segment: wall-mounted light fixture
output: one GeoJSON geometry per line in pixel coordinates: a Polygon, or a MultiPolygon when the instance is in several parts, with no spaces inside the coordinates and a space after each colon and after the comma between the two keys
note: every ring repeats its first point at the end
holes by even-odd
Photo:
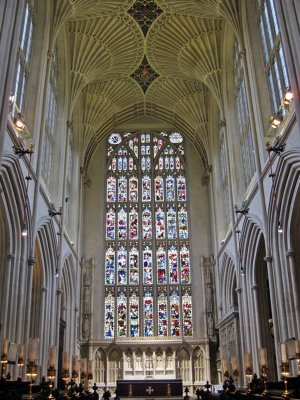
{"type": "Polygon", "coordinates": [[[14,152],[15,150],[15,154],[18,155],[19,158],[21,158],[26,154],[32,155],[34,151],[34,147],[31,143],[28,149],[19,148],[15,146],[13,146],[14,152]]]}
{"type": "Polygon", "coordinates": [[[48,209],[49,216],[52,217],[56,216],[57,215],[62,215],[62,207],[60,207],[58,211],[56,209],[54,204],[52,204],[50,209],[48,209]]]}
{"type": "Polygon", "coordinates": [[[26,124],[24,116],[19,112],[17,112],[14,117],[14,121],[13,119],[16,129],[17,129],[21,131],[24,131],[26,126],[26,124]]]}
{"type": "Polygon", "coordinates": [[[283,116],[281,111],[278,111],[275,115],[271,116],[270,121],[271,125],[274,129],[278,128],[281,124],[283,120],[283,116]]]}
{"type": "MultiPolygon", "coordinates": [[[[235,231],[235,232],[237,236],[238,254],[239,264],[240,273],[244,276],[246,273],[246,267],[242,262],[242,255],[240,241],[240,235],[241,233],[239,229],[238,220],[237,221],[237,228],[235,231]]],[[[241,214],[245,216],[247,215],[249,211],[249,207],[246,207],[244,204],[240,209],[236,204],[234,207],[235,214],[241,214]]]]}
{"type": "Polygon", "coordinates": [[[284,93],[284,95],[283,102],[284,106],[288,107],[291,103],[293,99],[293,91],[292,93],[291,87],[287,87],[284,93]]]}

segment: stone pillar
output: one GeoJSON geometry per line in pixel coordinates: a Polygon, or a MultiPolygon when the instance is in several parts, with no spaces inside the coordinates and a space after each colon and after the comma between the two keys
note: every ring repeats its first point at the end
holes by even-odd
{"type": "Polygon", "coordinates": [[[295,330],[293,335],[297,338],[300,336],[300,317],[299,312],[300,308],[299,299],[299,289],[297,285],[298,281],[297,280],[296,272],[295,257],[295,253],[293,250],[289,249],[286,253],[288,265],[289,267],[289,276],[291,284],[291,292],[293,308],[293,312],[294,318],[293,317],[294,323],[294,328],[295,330]]]}
{"type": "Polygon", "coordinates": [[[9,331],[8,320],[9,310],[10,312],[9,303],[10,292],[11,288],[10,279],[13,273],[13,269],[15,257],[13,253],[9,253],[7,254],[6,269],[7,273],[5,277],[3,277],[2,296],[2,308],[1,312],[2,316],[2,325],[1,330],[3,333],[3,337],[7,337],[9,331]]]}

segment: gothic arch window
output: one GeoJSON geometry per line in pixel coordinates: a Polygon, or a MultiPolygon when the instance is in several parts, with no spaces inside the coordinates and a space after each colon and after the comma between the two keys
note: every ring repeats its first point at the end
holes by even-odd
{"type": "Polygon", "coordinates": [[[280,108],[281,102],[284,96],[284,92],[290,85],[281,39],[274,0],[258,0],[258,21],[261,39],[265,69],[268,83],[272,110],[275,114],[280,108]]]}
{"type": "Polygon", "coordinates": [[[255,172],[255,164],[253,148],[252,135],[249,115],[245,84],[244,75],[239,46],[238,42],[236,39],[235,44],[234,72],[235,98],[235,106],[237,118],[240,144],[243,168],[243,171],[245,188],[247,188],[255,172]]]}
{"type": "Polygon", "coordinates": [[[105,286],[105,324],[104,335],[106,339],[116,339],[124,337],[193,337],[190,251],[189,246],[189,232],[184,147],[183,137],[178,133],[143,133],[138,134],[116,133],[110,135],[107,144],[106,213],[106,225],[105,230],[106,248],[104,272],[105,286]]]}
{"type": "Polygon", "coordinates": [[[226,229],[229,225],[230,221],[230,214],[231,216],[230,207],[229,187],[228,176],[227,167],[226,156],[225,141],[224,134],[221,130],[220,135],[220,147],[219,154],[220,164],[221,182],[223,198],[223,202],[224,206],[223,212],[225,225],[226,229]]]}
{"type": "Polygon", "coordinates": [[[31,51],[32,47],[34,28],[34,15],[35,17],[34,0],[25,0],[24,5],[24,10],[22,18],[22,23],[20,35],[18,45],[14,85],[12,89],[12,94],[14,98],[14,106],[12,110],[13,117],[17,112],[23,113],[24,109],[26,91],[30,68],[31,51]]]}

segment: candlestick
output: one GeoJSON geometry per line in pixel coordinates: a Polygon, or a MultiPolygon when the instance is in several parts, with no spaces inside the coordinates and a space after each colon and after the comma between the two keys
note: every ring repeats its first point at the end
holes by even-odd
{"type": "Polygon", "coordinates": [[[284,378],[285,391],[282,394],[282,398],[288,399],[289,398],[288,385],[287,377],[289,373],[289,363],[287,362],[282,362],[281,369],[281,374],[284,378]]]}
{"type": "Polygon", "coordinates": [[[248,366],[249,367],[246,367],[245,371],[246,377],[248,381],[248,386],[247,393],[250,394],[252,393],[251,386],[252,369],[252,368],[248,366]]]}
{"type": "Polygon", "coordinates": [[[38,358],[38,351],[39,339],[37,338],[31,338],[29,342],[28,353],[28,360],[31,361],[36,361],[38,358]]]}
{"type": "Polygon", "coordinates": [[[251,364],[251,356],[250,352],[246,352],[245,355],[245,368],[247,369],[251,369],[252,365],[251,364]]]}
{"type": "Polygon", "coordinates": [[[287,353],[286,344],[284,343],[280,343],[281,349],[281,358],[282,364],[286,363],[288,361],[287,357],[287,353]]]}
{"type": "Polygon", "coordinates": [[[53,368],[56,364],[56,351],[57,347],[55,346],[50,346],[49,349],[49,353],[48,364],[49,366],[53,366],[53,368]]]}
{"type": "Polygon", "coordinates": [[[72,355],[72,379],[74,379],[76,381],[78,377],[79,363],[79,359],[78,355],[74,355],[73,357],[72,355]]]}
{"type": "Polygon", "coordinates": [[[261,348],[259,349],[260,359],[260,364],[261,368],[263,366],[267,366],[266,348],[261,348]]]}
{"type": "Polygon", "coordinates": [[[261,365],[261,375],[263,379],[264,386],[264,390],[262,394],[263,396],[268,397],[269,395],[269,393],[267,385],[267,373],[268,371],[266,365],[261,365]]]}

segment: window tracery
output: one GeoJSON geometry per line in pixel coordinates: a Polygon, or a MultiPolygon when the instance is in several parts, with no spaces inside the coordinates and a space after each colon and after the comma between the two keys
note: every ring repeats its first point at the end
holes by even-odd
{"type": "Polygon", "coordinates": [[[183,137],[178,133],[168,133],[155,134],[144,132],[136,135],[114,133],[108,138],[107,157],[106,202],[106,238],[105,271],[105,330],[104,334],[106,339],[115,339],[123,337],[183,336],[192,337],[192,308],[190,258],[188,240],[188,216],[183,137]]]}

